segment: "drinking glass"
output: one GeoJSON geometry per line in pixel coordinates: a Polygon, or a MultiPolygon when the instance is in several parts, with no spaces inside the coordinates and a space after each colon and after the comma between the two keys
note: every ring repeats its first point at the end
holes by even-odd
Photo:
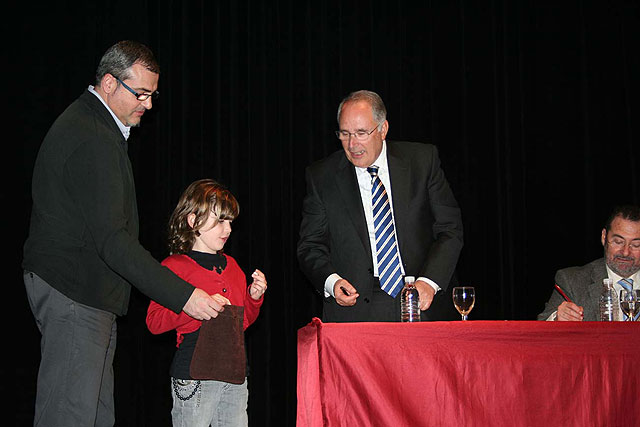
{"type": "Polygon", "coordinates": [[[640,309],[640,290],[628,290],[624,289],[620,291],[620,306],[623,312],[628,316],[627,321],[633,321],[636,315],[640,309]]]}
{"type": "Polygon", "coordinates": [[[475,288],[473,287],[463,286],[465,287],[454,287],[452,295],[453,302],[457,310],[461,315],[463,322],[467,320],[468,315],[473,308],[475,303],[475,288]]]}

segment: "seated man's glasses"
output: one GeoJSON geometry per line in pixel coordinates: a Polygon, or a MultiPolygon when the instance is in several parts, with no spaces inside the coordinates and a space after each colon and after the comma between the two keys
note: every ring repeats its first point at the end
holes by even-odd
{"type": "Polygon", "coordinates": [[[613,248],[618,249],[622,249],[626,246],[628,245],[630,250],[636,251],[640,251],[640,241],[638,240],[634,240],[630,242],[626,242],[625,240],[621,238],[614,237],[609,239],[608,240],[608,244],[613,248]]]}

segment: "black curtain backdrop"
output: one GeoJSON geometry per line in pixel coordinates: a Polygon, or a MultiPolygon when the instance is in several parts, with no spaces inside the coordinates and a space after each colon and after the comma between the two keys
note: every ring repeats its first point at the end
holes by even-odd
{"type": "MultiPolygon", "coordinates": [[[[639,203],[640,13],[637,1],[580,1],[544,2],[523,0],[390,2],[238,1],[117,1],[70,1],[23,4],[3,18],[17,28],[7,42],[12,53],[4,70],[16,70],[3,82],[11,94],[6,101],[13,116],[6,130],[15,135],[4,143],[20,147],[15,170],[2,193],[5,208],[10,298],[6,305],[16,311],[5,324],[7,345],[17,357],[14,364],[3,364],[3,373],[17,376],[15,383],[2,382],[15,404],[16,426],[32,423],[40,337],[27,303],[21,274],[21,249],[29,228],[31,174],[39,145],[53,120],[91,83],[100,55],[119,39],[136,39],[152,47],[161,65],[160,98],[131,136],[130,155],[134,166],[141,223],[140,241],[159,261],[166,256],[165,225],[181,191],[192,181],[206,176],[220,180],[236,195],[242,208],[227,248],[247,273],[258,267],[266,273],[270,285],[259,320],[246,333],[251,368],[249,413],[251,426],[295,426],[296,386],[296,331],[320,313],[321,303],[299,270],[295,256],[306,166],[341,147],[334,135],[337,104],[346,93],[365,88],[379,92],[388,107],[389,138],[433,143],[439,148],[443,167],[462,208],[466,239],[458,270],[461,283],[476,286],[478,298],[470,320],[533,320],[550,295],[556,269],[586,263],[602,255],[599,234],[610,207],[620,202],[639,203]]],[[[175,335],[151,336],[144,323],[148,298],[134,290],[129,313],[118,320],[118,347],[115,361],[117,426],[170,426],[169,364],[174,350],[175,335]]]]}

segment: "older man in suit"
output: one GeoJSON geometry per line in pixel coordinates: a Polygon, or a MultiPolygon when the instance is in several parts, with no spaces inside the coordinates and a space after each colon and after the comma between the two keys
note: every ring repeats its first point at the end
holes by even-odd
{"type": "Polygon", "coordinates": [[[298,245],[298,257],[301,268],[318,292],[324,296],[323,320],[339,322],[358,321],[396,321],[400,320],[399,293],[404,275],[416,276],[423,319],[440,319],[451,305],[450,297],[438,295],[450,285],[463,243],[462,219],[458,205],[441,168],[436,147],[428,144],[385,141],[389,127],[384,102],[375,92],[358,90],[342,100],[338,110],[339,129],[336,133],[342,144],[343,149],[308,167],[306,171],[307,193],[303,203],[303,214],[298,245]]]}
{"type": "MultiPolygon", "coordinates": [[[[591,262],[583,266],[566,268],[558,271],[555,278],[557,284],[571,301],[567,301],[555,290],[546,304],[543,312],[538,315],[538,320],[579,321],[594,321],[599,320],[599,298],[603,285],[603,279],[608,278],[612,280],[617,296],[623,288],[640,289],[640,207],[627,205],[614,208],[607,221],[601,233],[601,242],[604,248],[604,257],[591,262]]],[[[620,311],[618,319],[623,319],[624,315],[620,311]]]]}

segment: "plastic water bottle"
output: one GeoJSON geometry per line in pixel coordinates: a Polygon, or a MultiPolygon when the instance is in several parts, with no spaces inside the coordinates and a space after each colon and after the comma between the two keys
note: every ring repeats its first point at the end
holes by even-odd
{"type": "Polygon", "coordinates": [[[419,295],[417,288],[415,286],[415,278],[411,276],[405,276],[405,283],[403,288],[401,291],[401,322],[420,322],[419,295]]]}
{"type": "Polygon", "coordinates": [[[618,300],[616,297],[614,287],[611,279],[605,278],[607,279],[603,279],[603,285],[599,301],[600,319],[602,321],[615,321],[619,320],[619,315],[618,300]]]}

